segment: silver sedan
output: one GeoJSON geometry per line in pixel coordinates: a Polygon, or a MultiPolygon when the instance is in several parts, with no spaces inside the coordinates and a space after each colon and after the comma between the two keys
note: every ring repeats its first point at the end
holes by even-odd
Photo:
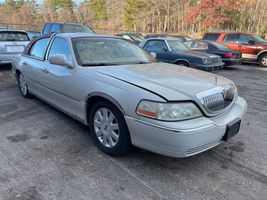
{"type": "Polygon", "coordinates": [[[20,53],[22,53],[29,42],[30,40],[26,32],[24,31],[12,30],[8,30],[2,29],[4,30],[0,30],[0,64],[10,64],[15,57],[20,53]]]}
{"type": "Polygon", "coordinates": [[[246,101],[238,96],[238,92],[234,83],[228,79],[198,70],[165,63],[158,63],[147,53],[137,46],[114,36],[77,33],[63,33],[50,36],[42,36],[32,41],[27,47],[23,55],[17,56],[12,65],[12,70],[17,80],[22,95],[27,98],[33,95],[47,102],[90,127],[90,131],[98,147],[107,154],[116,156],[125,154],[130,150],[132,145],[160,154],[175,157],[186,157],[200,153],[228,140],[238,133],[242,117],[246,111],[246,101]]]}

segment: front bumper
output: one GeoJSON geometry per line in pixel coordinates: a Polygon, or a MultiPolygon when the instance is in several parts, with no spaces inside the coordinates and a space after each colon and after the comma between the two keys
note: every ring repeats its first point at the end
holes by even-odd
{"type": "Polygon", "coordinates": [[[246,101],[240,97],[239,97],[231,109],[221,115],[211,118],[203,117],[195,119],[178,122],[161,122],[157,124],[142,120],[126,116],[125,118],[130,132],[132,143],[135,146],[163,155],[174,157],[188,157],[202,152],[214,147],[222,142],[222,139],[226,131],[227,124],[238,118],[242,118],[246,111],[247,107],[246,101]]]}
{"type": "Polygon", "coordinates": [[[8,64],[12,63],[12,62],[14,59],[19,53],[11,53],[7,54],[0,54],[0,64],[8,64]]]}
{"type": "Polygon", "coordinates": [[[196,67],[194,68],[210,72],[214,70],[218,70],[222,69],[225,63],[224,62],[220,62],[220,63],[205,65],[199,64],[195,65],[196,67]]]}

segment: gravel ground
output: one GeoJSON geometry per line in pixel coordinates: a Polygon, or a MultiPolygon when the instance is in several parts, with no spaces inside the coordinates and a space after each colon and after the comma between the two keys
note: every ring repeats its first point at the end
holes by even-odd
{"type": "Polygon", "coordinates": [[[134,149],[129,155],[117,158],[107,156],[98,150],[92,141],[87,127],[41,101],[37,99],[25,99],[21,97],[8,66],[0,66],[0,200],[59,200],[119,199],[201,199],[266,200],[267,194],[267,81],[267,69],[261,68],[254,65],[241,65],[228,68],[217,73],[233,80],[237,83],[240,95],[248,101],[248,112],[242,123],[240,133],[229,141],[199,155],[183,159],[176,159],[162,156],[138,149],[134,149]]]}

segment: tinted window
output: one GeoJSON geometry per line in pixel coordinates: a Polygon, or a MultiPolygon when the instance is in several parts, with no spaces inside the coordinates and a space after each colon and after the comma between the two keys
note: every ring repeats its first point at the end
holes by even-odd
{"type": "Polygon", "coordinates": [[[229,49],[229,48],[223,44],[222,43],[212,42],[211,43],[212,45],[210,46],[213,46],[217,48],[218,49],[230,50],[229,49]]]}
{"type": "Polygon", "coordinates": [[[50,24],[46,24],[43,31],[43,34],[47,34],[50,33],[51,24],[49,23],[50,24]]]}
{"type": "Polygon", "coordinates": [[[0,41],[29,41],[29,39],[27,33],[19,32],[5,31],[1,31],[0,34],[0,41]]]}
{"type": "Polygon", "coordinates": [[[61,29],[60,24],[53,24],[50,31],[52,33],[61,33],[62,32],[61,29]]]}
{"type": "Polygon", "coordinates": [[[208,48],[208,47],[207,43],[200,41],[195,41],[191,46],[192,49],[196,49],[207,50],[208,48]]]}
{"type": "Polygon", "coordinates": [[[208,40],[215,41],[219,38],[220,34],[221,33],[206,33],[203,37],[204,40],[208,40]]]}
{"type": "Polygon", "coordinates": [[[50,38],[44,38],[42,39],[41,39],[35,42],[32,48],[31,47],[30,55],[38,58],[43,58],[44,56],[47,45],[50,38]]]}
{"type": "Polygon", "coordinates": [[[145,47],[146,50],[149,51],[163,51],[163,49],[167,49],[167,47],[165,43],[165,41],[159,40],[154,40],[147,42],[147,43],[145,47]]]}
{"type": "Polygon", "coordinates": [[[248,42],[252,40],[252,39],[249,35],[245,34],[240,34],[239,37],[238,43],[246,44],[250,43],[248,42]]]}
{"type": "Polygon", "coordinates": [[[226,34],[223,39],[223,42],[229,42],[236,43],[238,40],[238,34],[226,34]]]}
{"type": "Polygon", "coordinates": [[[169,48],[170,46],[171,51],[183,51],[188,50],[188,47],[183,44],[183,43],[178,40],[169,40],[168,42],[169,48]]]}
{"type": "Polygon", "coordinates": [[[89,33],[94,33],[94,31],[87,27],[87,26],[79,24],[62,24],[62,31],[68,33],[82,32],[89,33]]]}
{"type": "Polygon", "coordinates": [[[65,55],[68,60],[70,57],[70,53],[67,41],[65,39],[61,38],[55,38],[53,41],[53,42],[50,48],[48,58],[53,55],[60,54],[61,54],[65,55]]]}

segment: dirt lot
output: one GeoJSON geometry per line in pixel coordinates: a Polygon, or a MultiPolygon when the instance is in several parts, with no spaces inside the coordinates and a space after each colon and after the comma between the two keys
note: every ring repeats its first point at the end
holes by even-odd
{"type": "Polygon", "coordinates": [[[91,140],[88,128],[57,110],[37,99],[28,100],[21,97],[10,71],[9,67],[1,67],[0,72],[0,200],[52,200],[56,199],[65,200],[112,199],[218,199],[229,199],[240,200],[249,199],[266,200],[267,194],[267,70],[253,65],[240,65],[218,72],[218,74],[223,75],[235,81],[239,87],[240,95],[248,101],[248,113],[243,121],[240,133],[230,141],[199,155],[184,159],[175,159],[162,156],[138,149],[124,157],[116,158],[109,157],[98,150],[94,145],[91,140]]]}

